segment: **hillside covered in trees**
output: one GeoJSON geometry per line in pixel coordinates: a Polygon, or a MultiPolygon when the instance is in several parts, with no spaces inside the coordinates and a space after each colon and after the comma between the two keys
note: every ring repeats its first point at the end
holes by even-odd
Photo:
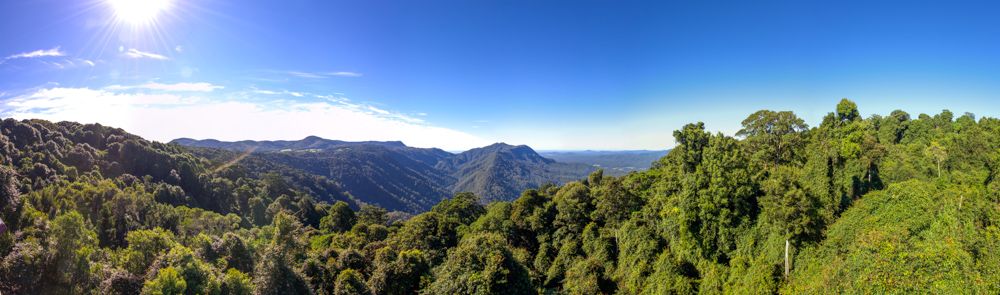
{"type": "MultiPolygon", "coordinates": [[[[194,154],[218,162],[230,161],[239,157],[250,157],[297,170],[316,177],[334,180],[339,184],[342,192],[383,208],[417,214],[428,210],[443,199],[460,192],[472,192],[485,201],[511,201],[523,191],[549,183],[561,184],[583,178],[597,169],[590,164],[558,162],[541,156],[528,146],[499,143],[454,154],[439,149],[410,147],[399,141],[381,142],[374,141],[354,142],[331,140],[311,136],[301,140],[291,141],[244,141],[228,142],[212,140],[175,139],[172,143],[192,148],[194,154]],[[218,149],[239,153],[221,153],[218,149]]],[[[335,197],[320,196],[320,199],[339,199],[335,197]]]]}
{"type": "Polygon", "coordinates": [[[615,177],[597,171],[578,181],[526,190],[517,199],[483,204],[475,194],[459,193],[408,219],[392,218],[385,209],[360,204],[335,183],[323,178],[295,178],[302,170],[249,157],[247,161],[193,154],[180,146],[147,141],[116,128],[63,122],[3,120],[0,126],[0,203],[6,231],[0,234],[0,288],[4,294],[657,294],[724,293],[747,294],[782,293],[1000,293],[1000,126],[998,119],[965,114],[957,117],[949,111],[913,117],[902,111],[862,118],[854,102],[845,99],[814,128],[791,112],[757,111],[746,118],[736,137],[706,131],[702,123],[689,124],[672,133],[678,145],[646,171],[615,177]],[[338,195],[329,202],[316,202],[316,194],[338,195]]]}

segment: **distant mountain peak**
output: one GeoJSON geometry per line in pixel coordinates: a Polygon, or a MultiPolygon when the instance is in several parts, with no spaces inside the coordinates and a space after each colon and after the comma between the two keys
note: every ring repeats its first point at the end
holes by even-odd
{"type": "Polygon", "coordinates": [[[493,144],[472,150],[488,150],[492,151],[497,150],[506,150],[522,152],[528,152],[535,153],[535,151],[530,147],[526,145],[514,145],[508,144],[504,142],[498,142],[493,144]]]}
{"type": "Polygon", "coordinates": [[[484,147],[513,147],[513,145],[508,144],[504,142],[497,142],[490,145],[484,147]]]}

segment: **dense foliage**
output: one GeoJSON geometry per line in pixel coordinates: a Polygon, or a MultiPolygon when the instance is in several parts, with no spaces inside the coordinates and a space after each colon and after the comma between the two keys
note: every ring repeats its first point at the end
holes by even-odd
{"type": "Polygon", "coordinates": [[[597,171],[581,181],[526,190],[516,200],[483,205],[475,194],[460,193],[407,220],[392,219],[385,209],[356,203],[313,201],[321,189],[294,179],[295,172],[263,172],[278,166],[256,163],[224,163],[194,155],[174,145],[149,142],[115,129],[96,125],[5,120],[0,127],[0,206],[10,230],[0,235],[0,291],[15,294],[62,293],[191,294],[483,294],[856,293],[1000,293],[1000,180],[1000,120],[966,114],[955,119],[950,111],[913,118],[903,111],[862,119],[854,103],[845,99],[813,129],[791,112],[758,111],[747,118],[737,138],[707,132],[702,123],[690,124],[673,133],[678,145],[648,170],[614,178],[597,171]],[[789,246],[789,273],[785,275],[786,242],[789,246]]]}

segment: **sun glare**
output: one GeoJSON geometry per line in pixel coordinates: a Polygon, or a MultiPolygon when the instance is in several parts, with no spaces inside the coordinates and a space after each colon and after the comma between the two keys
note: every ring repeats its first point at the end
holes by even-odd
{"type": "Polygon", "coordinates": [[[106,0],[113,9],[116,18],[124,22],[135,25],[154,22],[158,14],[170,7],[170,0],[106,0]]]}

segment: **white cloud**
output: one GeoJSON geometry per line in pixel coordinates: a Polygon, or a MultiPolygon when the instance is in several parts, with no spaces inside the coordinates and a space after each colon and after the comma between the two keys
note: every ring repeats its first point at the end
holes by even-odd
{"type": "MultiPolygon", "coordinates": [[[[125,52],[125,56],[136,59],[145,58],[153,59],[158,60],[168,60],[169,58],[163,55],[158,54],[150,52],[146,52],[133,48],[132,48],[125,52]]],[[[118,49],[122,50],[123,48],[118,49]]]]}
{"type": "Polygon", "coordinates": [[[5,58],[5,60],[17,59],[24,58],[52,57],[57,57],[66,56],[65,52],[61,51],[59,46],[49,49],[45,49],[22,53],[11,55],[5,58]]]}
{"type": "Polygon", "coordinates": [[[178,46],[175,46],[174,50],[179,53],[183,52],[184,49],[183,48],[181,45],[176,45],[178,46]]]}
{"type": "Polygon", "coordinates": [[[273,91],[269,90],[255,89],[254,88],[253,93],[259,94],[274,95],[278,95],[283,93],[284,92],[273,91]]]}
{"type": "Polygon", "coordinates": [[[378,114],[385,115],[389,114],[389,112],[385,110],[372,106],[367,106],[368,110],[378,114]]]}
{"type": "Polygon", "coordinates": [[[117,92],[113,89],[65,88],[54,87],[12,98],[0,104],[0,115],[19,119],[36,118],[58,121],[65,120],[86,123],[98,123],[121,128],[153,140],[166,141],[180,137],[203,138],[230,140],[300,139],[310,135],[349,141],[378,140],[400,140],[410,146],[423,147],[436,147],[452,150],[460,150],[484,145],[490,143],[470,134],[417,121],[408,121],[405,116],[381,109],[374,108],[385,112],[374,112],[366,106],[339,99],[310,102],[280,100],[236,100],[169,94],[150,94],[117,92]]]}
{"type": "Polygon", "coordinates": [[[192,92],[209,92],[225,88],[222,86],[204,82],[189,83],[185,82],[172,84],[165,84],[154,82],[144,84],[131,86],[113,85],[104,88],[110,90],[144,89],[154,90],[169,91],[192,92]]]}

